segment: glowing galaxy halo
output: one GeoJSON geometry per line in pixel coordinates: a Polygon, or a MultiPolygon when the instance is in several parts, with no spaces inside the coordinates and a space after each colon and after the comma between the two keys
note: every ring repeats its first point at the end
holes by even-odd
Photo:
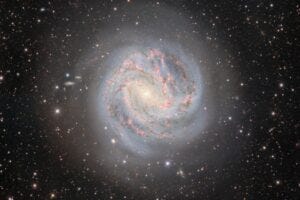
{"type": "MultiPolygon", "coordinates": [[[[203,135],[215,115],[216,101],[222,100],[219,98],[213,99],[216,95],[214,86],[211,77],[224,76],[216,70],[210,49],[194,34],[191,26],[187,23],[188,17],[178,13],[173,9],[161,7],[155,11],[136,6],[131,13],[140,12],[147,12],[146,26],[137,27],[133,25],[126,25],[118,29],[122,31],[112,34],[115,29],[109,28],[100,31],[96,36],[94,43],[99,45],[86,51],[77,68],[80,75],[90,77],[89,84],[89,122],[93,127],[92,133],[101,143],[101,152],[115,151],[113,155],[107,154],[98,155],[107,159],[121,159],[130,155],[133,163],[139,165],[143,163],[140,159],[158,159],[187,146],[186,144],[203,135]],[[158,20],[154,20],[150,17],[154,13],[158,20]],[[185,35],[180,35],[183,31],[185,35]]],[[[223,93],[223,98],[227,95],[223,93]]]]}
{"type": "Polygon", "coordinates": [[[89,166],[97,168],[99,163],[119,179],[122,175],[122,170],[117,173],[110,169],[118,163],[124,167],[124,159],[126,166],[125,171],[132,174],[136,168],[143,169],[150,163],[162,163],[168,160],[170,164],[192,157],[191,152],[194,158],[205,157],[208,146],[204,143],[211,135],[215,134],[214,128],[218,128],[218,124],[223,122],[220,116],[229,111],[231,105],[225,102],[233,96],[231,89],[223,84],[229,76],[232,82],[225,82],[229,86],[233,81],[233,75],[229,69],[232,63],[220,62],[228,58],[227,49],[212,46],[216,44],[206,38],[207,32],[204,26],[199,35],[195,33],[188,16],[178,13],[175,9],[163,6],[155,9],[141,5],[128,8],[126,17],[136,19],[134,13],[144,13],[142,21],[138,24],[124,23],[121,27],[118,20],[111,19],[109,26],[97,31],[93,32],[94,37],[83,49],[74,68],[74,75],[82,78],[74,80],[74,85],[67,88],[76,98],[69,104],[72,108],[72,116],[63,121],[76,119],[76,123],[81,124],[83,132],[87,138],[85,143],[81,141],[81,131],[71,136],[67,142],[71,143],[68,148],[76,144],[74,148],[79,155],[83,148],[90,152],[94,152],[95,158],[89,166]],[[196,146],[204,150],[195,152],[190,149],[196,146]],[[81,92],[76,91],[76,86],[81,86],[81,92]],[[84,116],[79,119],[74,117],[74,113],[78,116],[84,116]],[[200,147],[197,145],[204,140],[200,147]],[[91,145],[86,145],[87,141],[91,145]]]}
{"type": "Polygon", "coordinates": [[[200,132],[201,128],[200,117],[204,117],[200,109],[202,90],[202,82],[199,66],[177,46],[163,43],[156,45],[151,44],[146,47],[135,46],[123,48],[112,54],[111,57],[120,59],[108,59],[108,66],[114,66],[103,81],[101,89],[99,93],[99,101],[100,115],[110,126],[116,138],[125,146],[129,148],[132,152],[143,155],[150,154],[156,148],[151,148],[158,143],[178,142],[180,140],[185,140],[200,132]]]}

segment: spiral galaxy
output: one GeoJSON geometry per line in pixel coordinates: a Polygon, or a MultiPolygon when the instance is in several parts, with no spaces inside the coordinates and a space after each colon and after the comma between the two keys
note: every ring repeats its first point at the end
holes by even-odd
{"type": "Polygon", "coordinates": [[[101,105],[105,105],[105,108],[101,108],[103,116],[109,123],[117,137],[137,153],[146,153],[146,148],[136,149],[136,145],[141,146],[141,143],[150,143],[158,140],[167,141],[187,137],[195,132],[194,114],[199,108],[201,100],[202,85],[199,67],[179,49],[172,49],[164,47],[139,47],[125,48],[119,51],[117,56],[119,60],[114,62],[115,65],[104,81],[100,99],[101,105]]]}

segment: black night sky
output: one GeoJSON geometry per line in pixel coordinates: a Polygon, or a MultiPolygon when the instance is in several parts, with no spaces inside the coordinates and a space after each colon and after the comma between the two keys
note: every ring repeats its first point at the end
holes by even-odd
{"type": "Polygon", "coordinates": [[[248,200],[267,199],[300,199],[300,161],[298,74],[299,63],[300,3],[295,1],[241,1],[180,0],[145,1],[139,0],[77,0],[61,1],[5,0],[0,2],[0,154],[0,199],[14,200],[23,199],[142,199],[146,200],[209,199],[241,199],[248,200]],[[166,79],[162,74],[166,68],[171,69],[166,79]],[[157,67],[156,63],[166,63],[157,67]]]}

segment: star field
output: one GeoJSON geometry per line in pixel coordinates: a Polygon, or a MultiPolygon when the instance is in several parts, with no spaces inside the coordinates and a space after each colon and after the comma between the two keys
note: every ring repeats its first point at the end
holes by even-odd
{"type": "Polygon", "coordinates": [[[14,200],[21,199],[143,199],[147,200],[210,199],[299,199],[300,191],[299,155],[300,146],[299,131],[298,62],[300,22],[300,4],[295,1],[224,1],[190,0],[142,1],[132,0],[88,1],[71,0],[67,1],[0,1],[0,106],[0,199],[14,200]]]}

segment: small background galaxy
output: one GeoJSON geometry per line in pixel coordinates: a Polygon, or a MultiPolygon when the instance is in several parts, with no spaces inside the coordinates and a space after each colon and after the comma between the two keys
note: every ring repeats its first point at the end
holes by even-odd
{"type": "Polygon", "coordinates": [[[146,200],[215,199],[281,199],[300,199],[299,152],[300,148],[299,129],[298,62],[299,54],[300,4],[295,1],[213,1],[205,0],[151,1],[133,0],[87,1],[72,0],[68,1],[0,1],[0,133],[1,137],[0,180],[0,199],[16,200],[21,199],[142,199],[146,200]]]}

